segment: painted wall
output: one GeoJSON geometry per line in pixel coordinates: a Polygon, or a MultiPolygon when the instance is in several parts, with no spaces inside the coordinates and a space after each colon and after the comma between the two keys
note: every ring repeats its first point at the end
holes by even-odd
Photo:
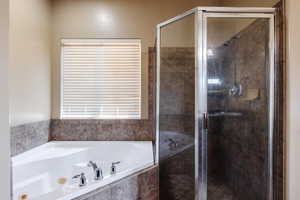
{"type": "Polygon", "coordinates": [[[10,125],[14,126],[22,124],[50,119],[50,109],[51,93],[50,89],[51,67],[51,39],[50,41],[51,31],[50,23],[51,17],[51,5],[49,0],[10,0],[10,59],[9,78],[10,100],[10,125]]]}
{"type": "Polygon", "coordinates": [[[244,7],[271,7],[281,0],[220,0],[220,6],[233,6],[235,7],[239,6],[244,7]]]}
{"type": "Polygon", "coordinates": [[[286,0],[287,6],[287,50],[288,54],[287,59],[288,59],[287,76],[287,143],[288,158],[287,175],[287,180],[288,186],[287,190],[288,196],[288,200],[298,200],[300,197],[300,182],[299,184],[300,176],[300,161],[299,157],[300,147],[300,126],[299,122],[300,116],[300,106],[299,102],[300,96],[300,81],[299,77],[300,73],[300,69],[299,65],[300,61],[300,39],[299,35],[300,29],[299,17],[300,5],[300,0],[286,0]]]}
{"type": "Polygon", "coordinates": [[[147,76],[148,58],[148,47],[153,47],[155,42],[156,28],[156,24],[175,16],[196,6],[205,6],[216,5],[217,0],[165,0],[164,1],[158,0],[147,1],[133,0],[118,0],[114,1],[108,0],[79,0],[75,1],[71,0],[54,0],[53,13],[53,26],[54,30],[53,45],[53,69],[52,73],[53,77],[52,92],[52,118],[59,118],[59,79],[60,47],[60,39],[65,38],[138,38],[142,39],[142,97],[142,110],[143,118],[147,118],[148,114],[147,108],[148,90],[147,84],[148,82],[147,76]]]}
{"type": "Polygon", "coordinates": [[[1,148],[0,155],[0,175],[1,179],[0,184],[0,191],[1,199],[5,199],[10,200],[10,164],[9,131],[9,127],[8,118],[9,114],[8,107],[9,104],[8,99],[8,78],[7,74],[8,66],[8,46],[9,12],[9,0],[1,0],[0,3],[0,92],[1,96],[0,101],[0,144],[1,148]]]}

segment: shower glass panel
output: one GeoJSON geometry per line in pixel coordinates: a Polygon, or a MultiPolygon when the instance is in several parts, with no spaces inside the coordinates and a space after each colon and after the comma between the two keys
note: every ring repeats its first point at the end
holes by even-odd
{"type": "Polygon", "coordinates": [[[207,138],[207,200],[266,200],[268,193],[269,158],[268,151],[269,127],[270,61],[269,63],[270,25],[270,18],[249,18],[227,17],[206,17],[207,31],[206,41],[207,53],[207,57],[206,61],[207,69],[207,109],[209,120],[209,124],[207,138]]]}
{"type": "Polygon", "coordinates": [[[195,25],[195,15],[192,14],[161,28],[160,33],[160,69],[159,80],[160,84],[159,101],[159,151],[160,173],[160,199],[165,200],[194,200],[195,179],[194,138],[195,96],[195,25]]]}
{"type": "Polygon", "coordinates": [[[158,143],[156,160],[160,169],[160,199],[165,200],[273,200],[272,194],[273,186],[273,145],[274,93],[275,78],[274,67],[274,8],[246,8],[198,7],[158,25],[157,30],[157,111],[156,135],[158,143]]]}

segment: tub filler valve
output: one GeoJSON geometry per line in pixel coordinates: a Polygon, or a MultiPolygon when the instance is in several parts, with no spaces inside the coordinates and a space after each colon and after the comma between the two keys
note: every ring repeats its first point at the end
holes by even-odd
{"type": "Polygon", "coordinates": [[[118,164],[120,164],[120,161],[116,162],[113,162],[111,168],[111,172],[112,176],[114,173],[115,175],[117,171],[116,166],[118,164]]]}
{"type": "Polygon", "coordinates": [[[80,173],[82,174],[76,175],[72,178],[75,179],[79,178],[79,187],[82,187],[86,185],[86,178],[84,173],[80,173]]]}
{"type": "Polygon", "coordinates": [[[89,161],[88,166],[88,167],[92,167],[94,172],[94,180],[102,180],[103,178],[103,173],[102,169],[98,167],[96,163],[92,161],[89,161]]]}

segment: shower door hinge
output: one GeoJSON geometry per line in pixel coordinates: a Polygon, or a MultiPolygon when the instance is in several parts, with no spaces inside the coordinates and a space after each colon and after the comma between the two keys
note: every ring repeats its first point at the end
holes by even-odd
{"type": "Polygon", "coordinates": [[[205,112],[203,114],[203,129],[209,130],[208,129],[208,119],[209,121],[208,117],[208,113],[206,112],[205,112]]]}

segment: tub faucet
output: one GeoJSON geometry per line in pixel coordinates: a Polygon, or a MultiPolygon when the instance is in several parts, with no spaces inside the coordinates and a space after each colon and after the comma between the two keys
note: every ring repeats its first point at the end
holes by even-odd
{"type": "Polygon", "coordinates": [[[75,179],[79,178],[79,187],[82,187],[86,185],[86,178],[84,173],[83,173],[76,175],[72,178],[75,179]]]}
{"type": "Polygon", "coordinates": [[[103,178],[103,174],[102,169],[98,167],[96,163],[92,161],[89,161],[88,166],[88,167],[92,167],[94,171],[94,180],[102,180],[103,178]]]}
{"type": "Polygon", "coordinates": [[[115,175],[117,171],[116,166],[118,164],[120,164],[120,161],[116,162],[113,162],[111,168],[111,172],[112,176],[114,173],[115,175]]]}

